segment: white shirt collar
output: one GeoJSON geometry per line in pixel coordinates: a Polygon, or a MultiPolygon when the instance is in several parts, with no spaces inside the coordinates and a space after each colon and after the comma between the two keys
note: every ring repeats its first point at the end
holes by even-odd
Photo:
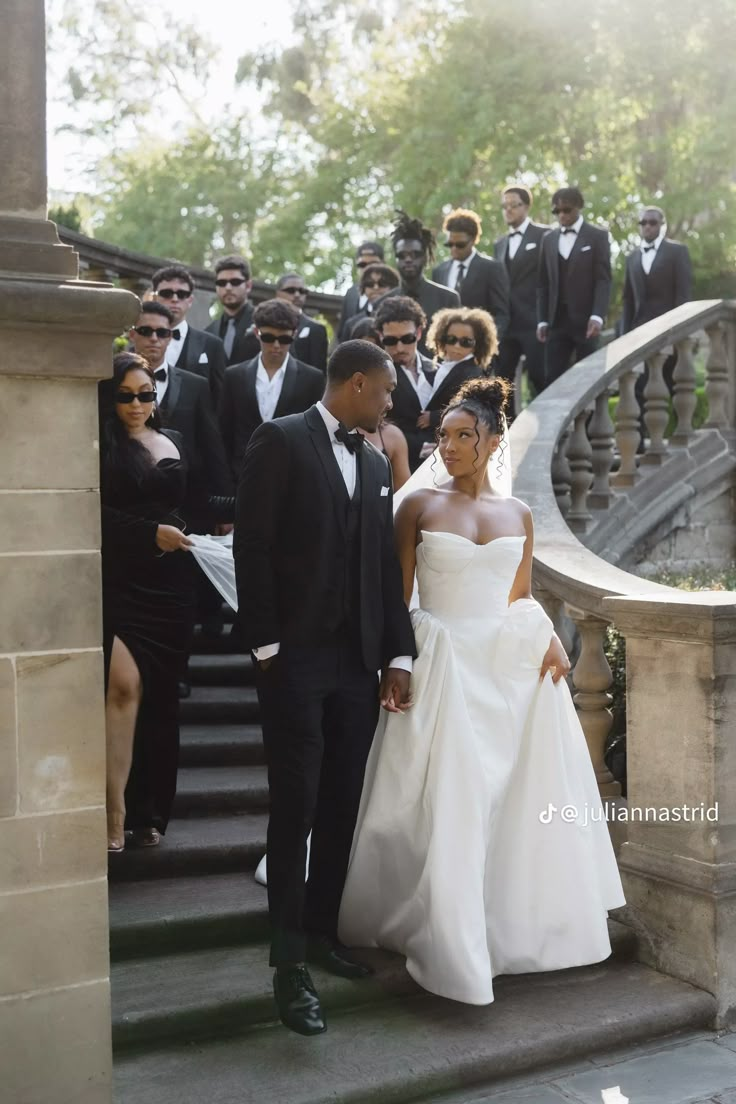
{"type": "Polygon", "coordinates": [[[470,253],[464,260],[454,259],[452,261],[452,265],[458,266],[462,264],[467,269],[470,264],[472,260],[477,254],[477,250],[474,246],[470,253]]]}
{"type": "Polygon", "coordinates": [[[172,326],[172,329],[178,329],[180,337],[180,341],[183,343],[185,341],[188,330],[188,323],[184,318],[179,324],[174,323],[172,326]]]}
{"type": "Polygon", "coordinates": [[[257,375],[263,374],[267,380],[272,381],[284,373],[289,361],[289,353],[284,360],[284,361],[273,377],[269,377],[269,376],[262,359],[262,354],[258,354],[257,375]]]}
{"type": "Polygon", "coordinates": [[[648,242],[642,238],[640,240],[640,249],[643,251],[647,245],[654,245],[655,253],[666,236],[667,228],[665,223],[662,227],[656,239],[652,242],[648,242]]]}
{"type": "MultiPolygon", "coordinates": [[[[581,214],[571,228],[575,230],[577,235],[579,233],[584,221],[584,219],[581,214]]],[[[561,234],[563,227],[558,226],[561,234]]]]}
{"type": "Polygon", "coordinates": [[[321,401],[317,401],[316,405],[328,431],[330,438],[332,439],[336,430],[339,428],[340,422],[324,405],[321,401]]]}
{"type": "Polygon", "coordinates": [[[514,228],[509,228],[509,235],[516,233],[520,233],[523,237],[530,224],[531,220],[528,215],[524,220],[518,227],[514,228]]]}

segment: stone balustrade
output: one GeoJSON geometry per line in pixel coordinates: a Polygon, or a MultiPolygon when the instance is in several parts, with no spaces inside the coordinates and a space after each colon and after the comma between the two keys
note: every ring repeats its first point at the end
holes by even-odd
{"type": "Polygon", "coordinates": [[[702,496],[723,488],[730,494],[735,475],[736,367],[736,304],[720,300],[687,304],[618,339],[574,367],[523,411],[511,429],[515,493],[533,509],[535,521],[534,587],[576,660],[572,677],[575,700],[602,796],[613,799],[609,808],[627,818],[619,858],[628,904],[623,918],[638,929],[644,960],[715,994],[720,1026],[736,1020],[736,960],[732,952],[736,918],[736,594],[720,592],[687,593],[655,583],[623,569],[635,562],[637,552],[702,496]],[[627,806],[603,759],[611,725],[611,674],[604,648],[608,625],[614,625],[626,639],[627,806]],[[697,374],[694,347],[706,335],[705,393],[708,409],[704,424],[695,428],[697,374]],[[671,403],[675,422],[669,437],[670,398],[663,371],[673,348],[677,354],[671,403]],[[646,368],[642,444],[637,381],[646,368]],[[608,398],[617,391],[618,401],[612,418],[608,398]]]}

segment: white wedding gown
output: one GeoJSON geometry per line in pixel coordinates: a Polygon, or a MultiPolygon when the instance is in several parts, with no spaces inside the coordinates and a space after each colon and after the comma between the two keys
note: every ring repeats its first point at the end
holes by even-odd
{"type": "Polygon", "coordinates": [[[420,608],[411,611],[419,653],[413,672],[414,706],[403,715],[383,713],[370,755],[340,917],[340,937],[347,946],[378,946],[405,954],[409,973],[427,990],[465,1003],[492,1003],[494,975],[554,970],[601,961],[611,953],[606,911],[626,903],[585,739],[565,681],[554,685],[549,674],[540,682],[539,669],[554,629],[536,600],[507,601],[522,555],[524,537],[501,537],[481,546],[451,533],[425,532],[416,553],[420,608]],[[578,808],[578,822],[565,822],[558,812],[568,805],[578,808]],[[559,811],[545,818],[551,804],[559,811]]]}

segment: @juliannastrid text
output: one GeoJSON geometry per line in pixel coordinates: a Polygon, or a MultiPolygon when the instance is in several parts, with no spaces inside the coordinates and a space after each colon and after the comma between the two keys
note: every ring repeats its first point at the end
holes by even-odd
{"type": "Polygon", "coordinates": [[[718,819],[718,803],[712,806],[707,806],[703,803],[696,806],[655,807],[630,806],[620,801],[614,802],[609,801],[591,808],[588,804],[579,807],[570,803],[559,807],[550,802],[539,814],[539,819],[542,824],[549,824],[558,818],[564,823],[580,824],[584,827],[591,823],[604,821],[662,823],[688,823],[703,822],[716,823],[718,819]]]}

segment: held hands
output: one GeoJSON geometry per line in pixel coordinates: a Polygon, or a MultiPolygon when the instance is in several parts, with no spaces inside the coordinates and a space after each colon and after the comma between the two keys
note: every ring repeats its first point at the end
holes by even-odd
{"type": "Polygon", "coordinates": [[[413,703],[410,692],[410,673],[400,668],[389,668],[383,672],[379,691],[380,703],[388,712],[401,713],[405,712],[413,703]]]}
{"type": "Polygon", "coordinates": [[[588,322],[586,333],[586,339],[596,338],[600,336],[602,329],[601,323],[598,320],[590,318],[588,322]]]}
{"type": "Polygon", "coordinates": [[[551,639],[550,644],[543,658],[540,670],[540,682],[545,676],[550,671],[554,685],[569,674],[571,666],[568,656],[558,637],[555,633],[551,639]]]}
{"type": "Polygon", "coordinates": [[[159,549],[164,552],[171,552],[179,550],[188,550],[192,545],[192,541],[182,532],[175,526],[165,524],[161,524],[157,526],[156,537],[156,543],[159,549]]]}
{"type": "Polygon", "coordinates": [[[416,423],[418,429],[426,429],[430,427],[430,413],[427,411],[422,411],[419,416],[416,423]]]}

